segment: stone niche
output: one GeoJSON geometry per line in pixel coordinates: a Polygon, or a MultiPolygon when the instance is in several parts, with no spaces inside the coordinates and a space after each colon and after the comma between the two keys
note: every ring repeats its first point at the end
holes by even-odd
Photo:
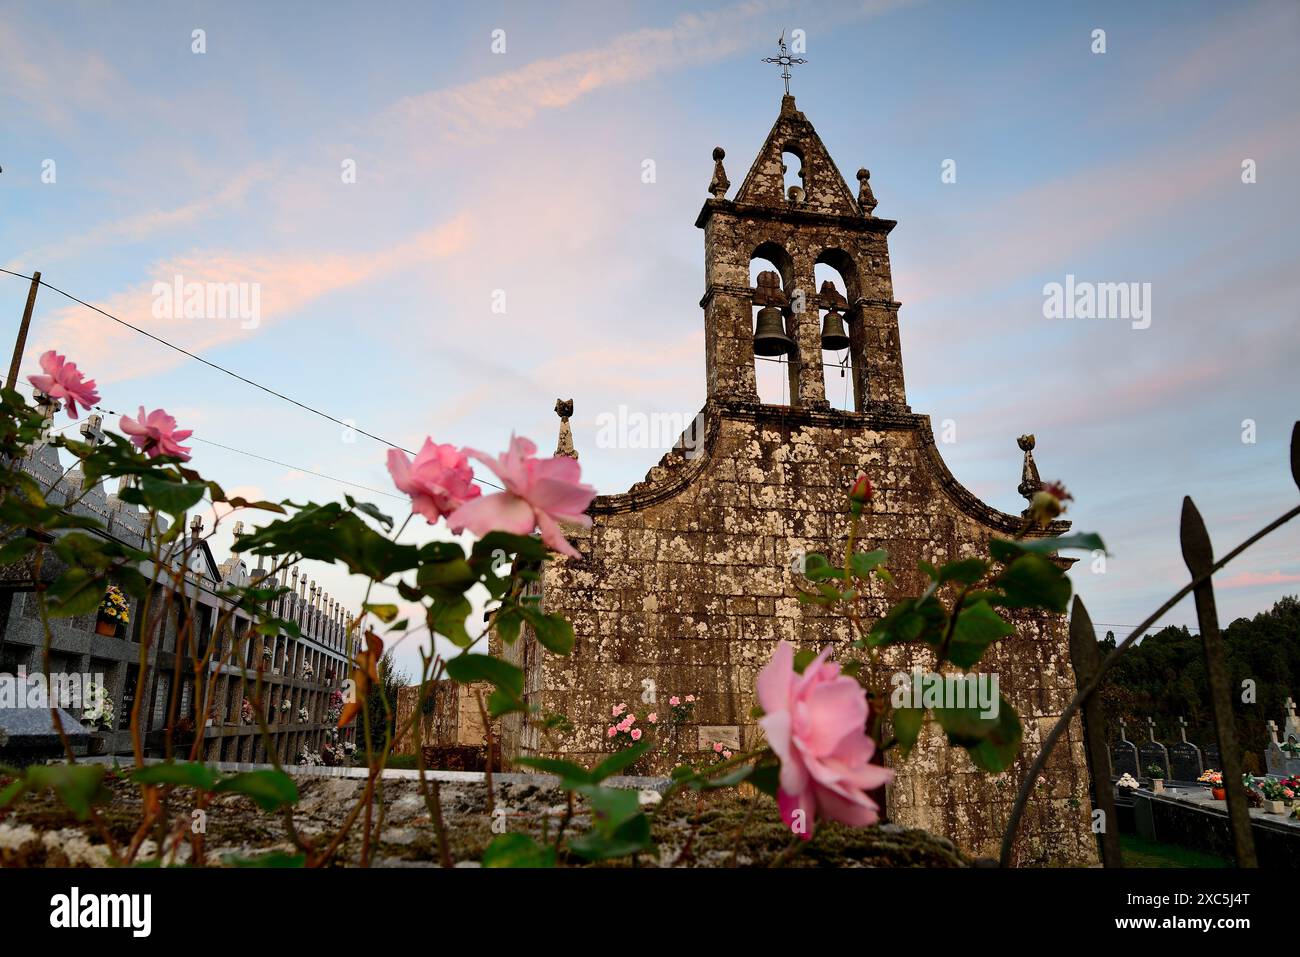
{"type": "MultiPolygon", "coordinates": [[[[886,238],[894,222],[872,218],[854,199],[809,123],[786,96],[780,115],[734,202],[714,193],[696,222],[706,233],[705,315],[708,394],[700,428],[627,493],[600,497],[592,504],[593,528],[571,531],[582,558],[548,560],[539,587],[545,608],[570,618],[577,644],[568,658],[548,654],[529,631],[502,653],[525,669],[527,702],[568,717],[573,730],[542,737],[515,714],[502,721],[503,754],[550,754],[591,764],[607,756],[610,707],[624,701],[639,708],[649,678],[662,716],[670,694],[698,696],[690,725],[675,735],[675,749],[687,761],[708,761],[707,746],[724,732],[742,749],[757,744],[759,731],[751,716],[756,676],[781,638],[811,650],[834,644],[836,657],[851,654],[849,623],[842,615],[796,601],[794,566],[803,552],[843,555],[848,527],[846,491],[859,470],[869,474],[876,490],[861,530],[861,548],[887,547],[893,584],[872,583],[869,598],[873,615],[926,587],[917,565],[985,554],[988,536],[1014,534],[1023,520],[985,505],[955,480],[938,454],[929,419],[906,405],[886,238]],[[785,313],[793,349],[791,405],[759,404],[753,386],[751,258],[784,263],[783,291],[808,290],[809,309],[785,313]],[[832,411],[823,398],[813,265],[833,260],[845,281],[856,412],[832,411]],[[781,155],[796,144],[806,172],[802,203],[789,202],[776,187],[781,155]]],[[[1020,614],[1017,634],[992,648],[980,668],[998,673],[1001,690],[1020,712],[1026,735],[1021,761],[1003,776],[979,772],[930,725],[908,760],[899,762],[886,799],[889,819],[944,835],[973,856],[995,856],[1020,777],[1075,689],[1063,616],[1020,614]]],[[[1096,860],[1081,732],[1077,720],[1054,754],[1021,826],[1016,853],[1021,864],[1088,864],[1096,860]]],[[[885,688],[891,672],[934,665],[928,650],[888,648],[874,683],[885,688]]],[[[672,759],[662,755],[645,770],[666,774],[672,759]]]]}

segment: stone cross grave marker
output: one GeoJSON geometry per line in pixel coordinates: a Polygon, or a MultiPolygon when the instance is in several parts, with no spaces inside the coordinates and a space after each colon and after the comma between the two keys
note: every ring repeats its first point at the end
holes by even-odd
{"type": "Polygon", "coordinates": [[[1178,719],[1180,740],[1168,747],[1171,780],[1185,782],[1195,782],[1204,770],[1203,761],[1200,749],[1187,740],[1187,721],[1181,715],[1178,719]]]}
{"type": "Polygon", "coordinates": [[[1117,777],[1127,773],[1136,777],[1140,776],[1137,747],[1126,736],[1125,722],[1121,719],[1119,740],[1112,745],[1111,754],[1112,774],[1117,777]]]}
{"type": "Polygon", "coordinates": [[[1165,746],[1156,740],[1154,719],[1148,715],[1147,719],[1149,740],[1138,747],[1138,753],[1141,764],[1141,770],[1142,776],[1156,776],[1169,779],[1169,759],[1168,752],[1165,746]],[[1150,775],[1147,770],[1150,765],[1158,765],[1164,772],[1160,775],[1150,775]]]}

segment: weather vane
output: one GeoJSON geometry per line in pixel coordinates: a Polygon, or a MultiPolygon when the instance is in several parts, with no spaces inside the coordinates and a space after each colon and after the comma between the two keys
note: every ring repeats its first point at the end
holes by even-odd
{"type": "Polygon", "coordinates": [[[791,65],[803,64],[807,62],[804,58],[792,57],[789,53],[784,37],[784,29],[778,41],[780,56],[765,58],[760,62],[778,64],[783,67],[782,77],[784,81],[786,96],[790,94],[791,65]]]}

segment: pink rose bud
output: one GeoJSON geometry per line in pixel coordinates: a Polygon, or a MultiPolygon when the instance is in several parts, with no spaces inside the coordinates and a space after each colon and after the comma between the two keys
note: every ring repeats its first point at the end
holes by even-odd
{"type": "Polygon", "coordinates": [[[607,737],[614,737],[617,732],[617,728],[610,726],[607,731],[607,737]]]}
{"type": "Polygon", "coordinates": [[[720,753],[723,749],[723,744],[720,742],[715,742],[713,748],[716,753],[720,753]]]}
{"type": "Polygon", "coordinates": [[[648,715],[647,719],[649,723],[657,723],[657,712],[652,712],[648,715]]]}
{"type": "Polygon", "coordinates": [[[852,512],[855,516],[861,514],[864,505],[870,501],[873,495],[873,489],[870,481],[865,473],[859,473],[851,487],[848,494],[852,512]]]}
{"type": "Polygon", "coordinates": [[[680,704],[680,698],[676,696],[672,696],[669,700],[670,706],[676,706],[680,704]]]}
{"type": "Polygon", "coordinates": [[[1061,482],[1051,482],[1044,484],[1040,490],[1034,494],[1030,506],[1030,519],[1041,527],[1045,527],[1066,510],[1065,502],[1074,499],[1061,482]]]}
{"type": "Polygon", "coordinates": [[[642,736],[642,731],[639,729],[633,729],[631,732],[631,736],[634,741],[639,741],[642,736]]]}

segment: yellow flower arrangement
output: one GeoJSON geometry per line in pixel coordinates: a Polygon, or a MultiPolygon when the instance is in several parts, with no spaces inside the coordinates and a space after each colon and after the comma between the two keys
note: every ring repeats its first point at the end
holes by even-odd
{"type": "Polygon", "coordinates": [[[129,606],[128,601],[125,595],[117,585],[109,585],[99,606],[98,613],[100,617],[126,625],[130,623],[129,606]]]}

